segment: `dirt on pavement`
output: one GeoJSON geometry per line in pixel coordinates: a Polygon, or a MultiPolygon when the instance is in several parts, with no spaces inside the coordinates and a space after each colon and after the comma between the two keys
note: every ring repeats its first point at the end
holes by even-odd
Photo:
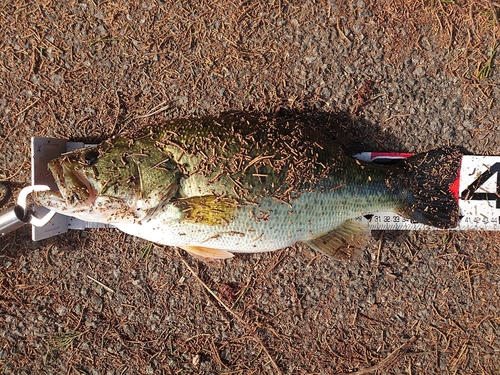
{"type": "MultiPolygon", "coordinates": [[[[474,155],[500,155],[500,76],[495,55],[499,47],[499,3],[490,0],[352,1],[317,0],[200,1],[6,1],[0,4],[0,178],[16,193],[30,182],[30,137],[42,135],[92,143],[163,118],[209,114],[230,110],[272,111],[319,111],[337,114],[359,149],[417,152],[449,144],[462,146],[474,155]]],[[[0,239],[0,372],[7,374],[372,374],[500,374],[500,235],[495,232],[374,232],[360,260],[340,263],[299,245],[272,253],[240,255],[228,261],[203,263],[174,248],[157,246],[112,229],[77,231],[33,243],[28,226],[0,239]]]]}

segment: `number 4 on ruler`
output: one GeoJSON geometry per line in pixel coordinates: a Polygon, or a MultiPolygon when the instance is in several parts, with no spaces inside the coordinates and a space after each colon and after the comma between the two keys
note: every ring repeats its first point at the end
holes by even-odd
{"type": "Polygon", "coordinates": [[[496,201],[496,208],[500,208],[500,161],[492,165],[484,172],[463,191],[461,195],[461,199],[466,200],[477,200],[496,201]],[[496,185],[496,190],[494,193],[484,192],[477,192],[477,190],[491,178],[496,172],[497,176],[496,185]]]}

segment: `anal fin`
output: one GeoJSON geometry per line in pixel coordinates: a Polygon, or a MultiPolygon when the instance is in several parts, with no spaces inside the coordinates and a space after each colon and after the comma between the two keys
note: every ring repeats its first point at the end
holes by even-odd
{"type": "Polygon", "coordinates": [[[204,247],[198,246],[181,246],[182,250],[183,249],[195,257],[199,257],[213,259],[228,259],[234,256],[232,253],[225,250],[204,247]]]}
{"type": "Polygon", "coordinates": [[[357,258],[362,252],[367,240],[367,235],[369,231],[368,227],[355,220],[348,220],[331,231],[316,238],[304,242],[313,249],[327,255],[339,260],[351,260],[357,258]]]}

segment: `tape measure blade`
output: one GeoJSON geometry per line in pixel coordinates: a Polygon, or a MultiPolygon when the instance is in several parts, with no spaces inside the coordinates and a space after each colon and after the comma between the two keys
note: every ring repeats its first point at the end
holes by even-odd
{"type": "Polygon", "coordinates": [[[467,155],[463,157],[460,178],[460,199],[459,203],[462,217],[460,224],[460,229],[465,230],[500,230],[500,156],[485,156],[467,155]]]}

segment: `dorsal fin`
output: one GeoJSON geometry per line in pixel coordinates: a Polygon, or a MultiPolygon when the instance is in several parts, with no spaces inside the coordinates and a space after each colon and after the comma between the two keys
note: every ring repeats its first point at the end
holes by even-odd
{"type": "Polygon", "coordinates": [[[354,259],[360,255],[366,242],[367,234],[370,232],[367,226],[355,220],[348,220],[343,223],[331,231],[311,240],[305,241],[305,243],[315,250],[339,260],[350,260],[354,259]]]}
{"type": "Polygon", "coordinates": [[[219,249],[203,247],[199,246],[182,246],[180,247],[189,253],[194,256],[205,258],[216,259],[228,259],[233,257],[234,255],[228,251],[219,249]]]}

